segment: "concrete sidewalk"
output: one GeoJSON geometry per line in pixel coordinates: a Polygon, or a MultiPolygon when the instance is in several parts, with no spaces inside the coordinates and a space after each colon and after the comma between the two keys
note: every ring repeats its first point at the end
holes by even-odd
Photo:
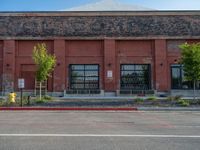
{"type": "Polygon", "coordinates": [[[137,107],[137,110],[140,111],[200,111],[200,107],[137,107]]]}

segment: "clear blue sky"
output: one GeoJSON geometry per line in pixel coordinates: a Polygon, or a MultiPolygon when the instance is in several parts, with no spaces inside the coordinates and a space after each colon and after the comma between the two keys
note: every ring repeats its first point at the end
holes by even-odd
{"type": "MultiPolygon", "coordinates": [[[[73,7],[78,6],[89,3],[93,3],[99,0],[0,0],[0,11],[50,11],[61,10],[73,7]]],[[[164,10],[200,10],[200,0],[117,0],[123,3],[134,4],[140,5],[151,8],[155,9],[164,10]]]]}

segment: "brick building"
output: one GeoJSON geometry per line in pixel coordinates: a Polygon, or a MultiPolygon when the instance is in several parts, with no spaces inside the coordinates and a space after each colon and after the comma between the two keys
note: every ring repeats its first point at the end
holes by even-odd
{"type": "Polygon", "coordinates": [[[34,91],[35,87],[35,74],[36,68],[32,59],[32,54],[33,46],[38,43],[46,43],[49,53],[55,54],[57,58],[57,62],[56,67],[52,75],[48,80],[47,85],[48,92],[53,92],[58,94],[62,94],[65,89],[67,93],[94,93],[98,94],[99,92],[125,94],[156,91],[161,92],[168,92],[176,90],[188,90],[192,87],[189,82],[184,81],[182,69],[181,65],[177,64],[180,57],[180,52],[178,45],[185,42],[200,42],[200,11],[128,11],[124,12],[116,11],[114,12],[0,12],[0,62],[1,90],[18,90],[17,85],[18,78],[25,78],[25,91],[34,91]]]}

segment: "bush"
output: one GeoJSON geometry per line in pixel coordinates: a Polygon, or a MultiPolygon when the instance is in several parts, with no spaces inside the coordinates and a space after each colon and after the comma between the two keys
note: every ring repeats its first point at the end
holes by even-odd
{"type": "Polygon", "coordinates": [[[136,103],[140,103],[144,101],[144,99],[142,98],[136,98],[135,101],[136,103]]]}
{"type": "Polygon", "coordinates": [[[46,95],[42,97],[44,100],[52,100],[52,97],[47,95],[46,95]]]}
{"type": "Polygon", "coordinates": [[[9,105],[7,101],[5,100],[0,100],[0,107],[3,107],[9,105]]]}
{"type": "Polygon", "coordinates": [[[52,100],[52,97],[51,97],[47,95],[43,96],[41,100],[37,97],[36,96],[35,103],[40,104],[45,103],[52,100]]]}
{"type": "Polygon", "coordinates": [[[41,99],[37,99],[36,98],[35,103],[40,104],[42,104],[46,102],[44,99],[39,100],[41,99]]]}
{"type": "Polygon", "coordinates": [[[181,100],[182,95],[181,97],[181,95],[178,95],[174,96],[174,98],[175,101],[181,100]]]}
{"type": "Polygon", "coordinates": [[[174,99],[174,97],[172,96],[168,96],[167,99],[169,101],[173,101],[174,99]]]}
{"type": "MultiPolygon", "coordinates": [[[[22,106],[29,104],[28,103],[28,96],[23,96],[22,99],[22,106]]],[[[21,105],[21,98],[19,97],[17,98],[16,99],[16,105],[19,106],[21,105]]]]}
{"type": "Polygon", "coordinates": [[[156,101],[158,99],[154,96],[150,96],[152,97],[148,97],[147,100],[152,101],[156,101]]]}
{"type": "Polygon", "coordinates": [[[190,102],[187,100],[179,100],[178,99],[177,104],[181,106],[186,107],[190,106],[190,102]]]}
{"type": "Polygon", "coordinates": [[[167,99],[169,101],[177,101],[181,100],[182,95],[181,97],[181,95],[177,95],[175,96],[168,96],[167,99]]]}

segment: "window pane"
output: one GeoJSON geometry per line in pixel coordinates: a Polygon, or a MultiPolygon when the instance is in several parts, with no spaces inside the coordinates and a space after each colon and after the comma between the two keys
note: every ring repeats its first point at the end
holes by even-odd
{"type": "Polygon", "coordinates": [[[72,77],[71,82],[74,83],[84,83],[84,77],[72,77]]]}
{"type": "Polygon", "coordinates": [[[71,65],[71,69],[74,70],[84,70],[84,65],[71,65]]]}
{"type": "Polygon", "coordinates": [[[84,84],[71,84],[71,88],[76,89],[84,89],[84,84]]]}
{"type": "Polygon", "coordinates": [[[96,81],[94,82],[98,81],[98,77],[85,77],[85,82],[93,82],[96,81]]]}
{"type": "Polygon", "coordinates": [[[135,65],[135,70],[143,70],[143,67],[145,69],[143,65],[135,65]]]}
{"type": "Polygon", "coordinates": [[[179,67],[172,67],[172,88],[179,89],[177,88],[181,88],[181,68],[179,67]]]}
{"type": "Polygon", "coordinates": [[[130,76],[135,73],[134,72],[134,71],[122,71],[121,74],[123,76],[130,76]]]}
{"type": "Polygon", "coordinates": [[[75,77],[80,76],[84,76],[84,71],[72,71],[71,76],[75,77]]]}
{"type": "Polygon", "coordinates": [[[85,65],[85,70],[98,70],[98,65],[85,65]]]}
{"type": "Polygon", "coordinates": [[[135,66],[133,65],[122,65],[122,70],[134,70],[135,66]]]}
{"type": "Polygon", "coordinates": [[[85,88],[90,89],[97,89],[98,88],[98,84],[85,84],[85,88]]]}
{"type": "Polygon", "coordinates": [[[85,76],[89,77],[90,76],[98,76],[98,71],[85,71],[85,76]]]}

